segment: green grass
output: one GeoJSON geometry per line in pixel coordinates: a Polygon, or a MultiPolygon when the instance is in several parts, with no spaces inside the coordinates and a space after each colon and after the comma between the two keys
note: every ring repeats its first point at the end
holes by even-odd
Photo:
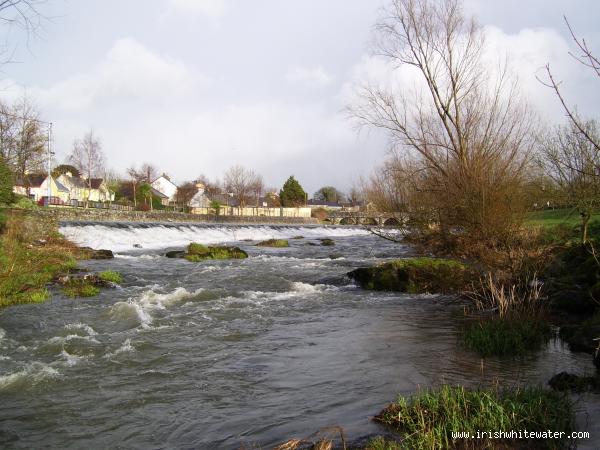
{"type": "Polygon", "coordinates": [[[573,404],[566,395],[541,388],[483,389],[468,389],[464,387],[444,386],[438,389],[424,390],[409,398],[401,397],[382,411],[375,419],[403,434],[404,438],[401,444],[387,443],[381,439],[367,448],[372,450],[478,448],[526,448],[547,449],[556,449],[567,448],[569,442],[559,439],[538,439],[534,441],[490,439],[452,440],[451,432],[461,432],[526,430],[530,432],[551,430],[569,433],[574,429],[573,404]]]}
{"type": "Polygon", "coordinates": [[[268,247],[274,247],[278,248],[289,247],[289,243],[288,240],[282,239],[271,239],[269,240],[263,241],[256,244],[257,246],[268,247]]]}
{"type": "Polygon", "coordinates": [[[110,282],[118,284],[122,283],[123,279],[122,275],[118,272],[112,271],[105,271],[98,273],[98,278],[103,281],[108,282],[110,282]]]}
{"type": "MultiPolygon", "coordinates": [[[[546,227],[552,227],[557,225],[576,226],[581,224],[581,219],[577,209],[569,208],[564,209],[546,210],[529,212],[525,219],[525,223],[529,225],[540,225],[546,227]]],[[[600,222],[600,211],[592,214],[590,221],[590,225],[594,222],[600,222]]]]}
{"type": "Polygon", "coordinates": [[[532,318],[518,317],[520,318],[495,318],[478,321],[467,326],[463,332],[461,337],[463,345],[468,349],[477,352],[481,357],[496,356],[515,356],[538,350],[551,338],[551,331],[547,322],[543,320],[532,318]]]}
{"type": "Polygon", "coordinates": [[[389,441],[382,437],[377,437],[369,442],[363,450],[404,450],[401,444],[397,442],[389,441]]]}
{"type": "Polygon", "coordinates": [[[209,249],[208,247],[201,244],[195,243],[190,243],[187,251],[189,255],[204,255],[209,253],[209,249]]]}
{"type": "Polygon", "coordinates": [[[94,297],[100,293],[100,289],[89,282],[81,280],[75,280],[68,284],[63,287],[63,293],[67,296],[71,298],[80,297],[94,297]]]}

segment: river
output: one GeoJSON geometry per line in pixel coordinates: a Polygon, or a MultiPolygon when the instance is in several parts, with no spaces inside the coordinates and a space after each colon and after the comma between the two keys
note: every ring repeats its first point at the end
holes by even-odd
{"type": "MultiPolygon", "coordinates": [[[[544,351],[518,360],[485,359],[462,350],[456,341],[464,305],[452,297],[371,292],[357,288],[344,275],[351,269],[411,254],[410,247],[377,238],[361,228],[329,227],[122,224],[63,224],[61,232],[82,245],[111,249],[117,254],[114,260],[81,262],[82,267],[95,271],[112,269],[124,274],[122,287],[104,290],[98,297],[71,300],[54,288],[52,299],[45,303],[0,309],[0,448],[236,449],[256,445],[268,448],[291,437],[302,438],[325,426],[340,425],[351,440],[384,431],[369,418],[400,394],[410,394],[420,387],[459,382],[471,386],[486,385],[545,384],[556,372],[592,373],[590,355],[572,354],[557,340],[552,340],[544,351]],[[237,244],[251,255],[246,260],[191,262],[163,257],[166,250],[180,249],[190,242],[237,244]],[[257,239],[303,237],[290,240],[290,248],[278,249],[255,247],[257,239]],[[335,246],[320,246],[320,237],[333,238],[335,246]]],[[[596,418],[600,417],[600,397],[589,394],[577,397],[580,428],[592,431],[592,440],[579,443],[581,448],[599,448],[600,436],[596,418]]]]}

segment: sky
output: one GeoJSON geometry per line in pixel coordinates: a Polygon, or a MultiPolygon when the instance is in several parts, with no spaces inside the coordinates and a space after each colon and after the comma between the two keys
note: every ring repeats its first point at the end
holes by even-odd
{"type": "MultiPolygon", "coordinates": [[[[53,122],[53,149],[59,163],[71,152],[73,141],[91,129],[100,138],[108,166],[122,174],[129,166],[150,162],[177,182],[196,179],[201,173],[211,178],[220,177],[228,167],[238,163],[263,175],[266,186],[278,188],[293,174],[310,194],[326,184],[346,191],[384,159],[388,148],[385,136],[376,130],[358,130],[345,111],[355,86],[368,78],[386,78],[389,67],[369,51],[374,27],[384,0],[49,0],[39,8],[45,18],[36,34],[28,37],[19,29],[5,27],[5,40],[12,53],[12,62],[2,66],[0,100],[12,101],[25,93],[37,105],[42,119],[53,122]]],[[[600,3],[596,0],[465,0],[465,10],[483,24],[490,55],[506,57],[535,113],[544,123],[561,123],[565,117],[555,96],[536,79],[549,62],[569,102],[587,117],[600,117],[600,80],[576,63],[568,53],[575,50],[563,18],[566,14],[573,28],[600,56],[600,3]]]]}

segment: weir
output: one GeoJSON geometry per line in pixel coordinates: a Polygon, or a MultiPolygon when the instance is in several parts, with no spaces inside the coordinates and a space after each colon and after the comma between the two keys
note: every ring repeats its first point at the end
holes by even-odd
{"type": "Polygon", "coordinates": [[[66,221],[60,223],[60,230],[67,238],[80,245],[100,249],[109,249],[116,252],[135,251],[140,248],[154,250],[176,247],[183,247],[192,242],[206,244],[227,243],[248,240],[285,239],[301,236],[306,238],[317,237],[341,237],[367,235],[369,231],[363,227],[303,225],[254,225],[171,223],[107,222],[76,222],[66,221]]]}

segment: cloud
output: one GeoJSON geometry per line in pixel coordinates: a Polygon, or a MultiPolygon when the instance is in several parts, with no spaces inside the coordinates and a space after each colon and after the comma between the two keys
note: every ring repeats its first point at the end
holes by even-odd
{"type": "Polygon", "coordinates": [[[157,54],[148,49],[134,39],[128,38],[116,41],[101,62],[87,71],[70,77],[47,88],[34,87],[27,90],[43,104],[51,104],[53,108],[67,110],[79,110],[116,104],[124,102],[168,103],[189,95],[200,84],[208,82],[207,78],[193,73],[184,63],[157,54]]]}
{"type": "Polygon", "coordinates": [[[222,17],[226,10],[226,5],[225,0],[169,0],[170,11],[183,14],[191,14],[204,16],[211,19],[216,20],[222,17]]]}
{"type": "Polygon", "coordinates": [[[298,83],[310,87],[324,87],[330,85],[334,78],[331,74],[329,74],[323,67],[319,66],[315,68],[296,67],[288,71],[285,76],[286,81],[293,83],[298,83]]]}
{"type": "MultiPolygon", "coordinates": [[[[571,105],[576,105],[583,114],[593,114],[600,102],[600,94],[596,87],[598,82],[594,75],[579,64],[569,55],[570,43],[555,30],[546,28],[523,29],[516,33],[508,33],[497,27],[489,26],[483,28],[485,38],[485,48],[482,55],[482,62],[492,81],[498,75],[501,67],[506,63],[510,72],[517,81],[522,95],[533,107],[543,120],[556,123],[564,120],[564,113],[558,101],[551,90],[539,81],[545,78],[545,65],[549,63],[557,79],[564,80],[561,88],[571,105]]],[[[396,67],[386,59],[376,56],[363,56],[352,69],[350,80],[343,85],[340,97],[347,103],[354,103],[358,101],[357,93],[362,85],[369,84],[391,89],[398,95],[402,93],[409,99],[426,98],[425,85],[421,75],[414,67],[403,65],[396,67]]]]}

